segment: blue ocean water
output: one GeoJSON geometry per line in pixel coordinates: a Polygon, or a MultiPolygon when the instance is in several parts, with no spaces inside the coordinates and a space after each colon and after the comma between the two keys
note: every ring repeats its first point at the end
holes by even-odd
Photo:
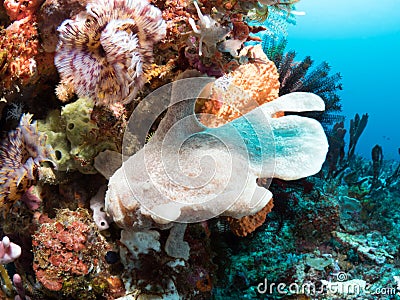
{"type": "Polygon", "coordinates": [[[365,157],[370,158],[373,146],[377,144],[382,145],[385,159],[400,159],[399,151],[400,143],[399,124],[400,95],[398,90],[399,80],[400,61],[397,56],[400,51],[400,19],[398,15],[398,0],[384,0],[379,2],[356,0],[350,2],[346,0],[331,1],[327,0],[309,0],[299,2],[296,6],[296,10],[306,12],[306,16],[298,16],[296,25],[289,28],[288,38],[289,42],[287,48],[296,50],[298,59],[302,59],[309,54],[316,64],[326,60],[332,67],[332,73],[340,72],[342,75],[343,91],[338,92],[342,99],[343,113],[346,117],[345,127],[349,129],[349,123],[356,113],[362,114],[369,113],[368,125],[358,143],[356,152],[365,157]]]}

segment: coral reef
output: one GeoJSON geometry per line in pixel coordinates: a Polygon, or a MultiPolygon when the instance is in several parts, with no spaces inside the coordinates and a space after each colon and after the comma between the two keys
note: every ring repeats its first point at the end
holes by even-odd
{"type": "Polygon", "coordinates": [[[288,25],[295,22],[297,0],[149,0],[4,0],[0,9],[0,125],[1,129],[0,156],[0,261],[1,299],[95,299],[104,300],[121,299],[355,299],[352,293],[332,292],[332,288],[362,287],[358,298],[375,300],[378,294],[368,293],[384,286],[386,294],[380,298],[396,299],[400,270],[399,226],[400,212],[400,163],[385,159],[383,147],[378,144],[372,149],[370,160],[357,156],[356,146],[367,124],[368,114],[356,115],[346,130],[339,97],[341,74],[332,74],[326,61],[316,66],[310,56],[298,61],[294,51],[285,52],[288,25]],[[282,291],[261,289],[272,283],[288,283],[282,291]],[[294,285],[311,287],[309,291],[292,289],[294,285]],[[346,131],[351,134],[346,148],[346,131]]]}
{"type": "MultiPolygon", "coordinates": [[[[217,236],[213,238],[218,255],[214,261],[225,268],[224,274],[219,274],[214,293],[216,298],[244,296],[244,299],[263,298],[279,298],[284,293],[298,299],[303,296],[304,291],[288,288],[289,284],[295,282],[300,286],[307,285],[312,288],[305,291],[308,297],[318,297],[322,299],[354,299],[354,294],[333,293],[328,285],[351,284],[361,285],[357,295],[367,299],[375,299],[376,295],[369,294],[370,291],[377,291],[383,287],[393,296],[396,291],[396,283],[393,279],[393,274],[397,274],[399,268],[398,233],[398,224],[394,221],[399,215],[397,192],[375,192],[373,198],[365,194],[361,201],[348,196],[349,188],[313,177],[308,179],[314,183],[314,189],[307,193],[298,186],[288,183],[284,185],[275,181],[270,188],[274,190],[274,209],[267,217],[268,221],[247,238],[238,240],[220,229],[217,236]],[[269,284],[276,282],[288,283],[285,290],[278,293],[276,289],[268,290],[267,280],[269,284]],[[368,290],[361,287],[369,283],[368,290]],[[335,184],[335,189],[330,189],[330,184],[335,184]],[[321,284],[329,288],[321,289],[321,284]],[[264,293],[260,287],[265,287],[264,293]]],[[[370,165],[370,175],[374,170],[370,165]]],[[[365,159],[364,164],[369,164],[365,159]]]]}
{"type": "Polygon", "coordinates": [[[101,295],[108,292],[107,276],[111,276],[107,273],[107,264],[104,259],[106,253],[109,249],[109,246],[105,240],[99,233],[90,216],[87,210],[81,209],[75,211],[65,210],[59,210],[54,219],[50,219],[43,215],[40,219],[40,226],[33,236],[33,243],[34,262],[33,266],[38,281],[47,289],[51,291],[61,291],[62,295],[69,297],[83,299],[92,299],[96,294],[101,295]],[[91,285],[93,289],[89,288],[91,285]]]}
{"type": "Polygon", "coordinates": [[[228,222],[231,230],[235,235],[240,236],[246,236],[253,232],[265,222],[266,217],[268,213],[270,213],[273,207],[273,200],[271,199],[266,206],[254,215],[245,216],[240,219],[230,218],[232,217],[227,217],[228,222]]]}
{"type": "Polygon", "coordinates": [[[5,0],[4,2],[4,6],[8,15],[12,21],[26,19],[24,20],[31,19],[34,13],[42,3],[44,1],[42,0],[31,0],[23,2],[18,1],[14,0],[5,0]]]}
{"type": "Polygon", "coordinates": [[[345,145],[344,139],[346,132],[344,125],[344,121],[335,123],[333,127],[329,136],[329,142],[330,148],[328,152],[326,162],[329,167],[328,174],[329,178],[333,176],[333,172],[336,171],[338,164],[341,164],[344,158],[345,154],[345,149],[344,151],[345,145]]]}
{"type": "MultiPolygon", "coordinates": [[[[198,224],[188,224],[186,231],[180,231],[187,226],[182,224],[182,228],[178,230],[178,240],[182,238],[181,233],[184,234],[185,245],[190,248],[190,255],[185,258],[178,258],[172,257],[162,248],[168,249],[167,243],[163,248],[160,242],[165,241],[165,231],[147,230],[136,232],[122,230],[120,252],[121,260],[125,267],[123,276],[126,280],[127,294],[136,296],[143,299],[157,297],[164,299],[209,299],[212,297],[213,281],[213,276],[216,267],[212,261],[213,253],[211,252],[210,241],[204,234],[204,229],[198,224]]],[[[172,243],[172,246],[177,246],[183,242],[181,240],[178,244],[172,243]]],[[[169,235],[168,239],[172,239],[169,235]]]]}
{"type": "Polygon", "coordinates": [[[15,22],[4,30],[4,34],[1,38],[0,43],[2,49],[7,56],[2,77],[6,77],[3,83],[4,87],[10,88],[13,79],[17,78],[21,80],[23,84],[33,81],[38,76],[35,76],[37,72],[37,64],[35,57],[39,52],[39,43],[37,30],[31,20],[23,21],[19,21],[15,22]]]}
{"type": "Polygon", "coordinates": [[[42,46],[45,51],[49,53],[55,52],[58,41],[57,29],[61,24],[64,20],[69,19],[76,15],[80,12],[85,10],[85,7],[88,1],[80,0],[72,0],[68,1],[58,0],[45,0],[43,4],[40,8],[37,15],[38,26],[39,32],[42,42],[42,46]]]}
{"type": "Polygon", "coordinates": [[[379,181],[379,177],[381,173],[383,165],[383,150],[381,146],[377,145],[375,145],[372,149],[371,155],[372,157],[373,179],[371,188],[373,189],[379,186],[380,182],[379,181]]]}
{"type": "Polygon", "coordinates": [[[216,21],[209,16],[204,16],[201,11],[196,0],[194,3],[198,14],[199,20],[199,29],[197,28],[195,23],[193,19],[189,17],[189,24],[191,25],[192,29],[196,35],[200,36],[199,43],[199,55],[202,56],[203,54],[203,42],[206,47],[204,55],[210,57],[214,55],[216,51],[217,43],[222,42],[226,37],[230,31],[230,29],[226,27],[222,26],[216,21]]]}
{"type": "Polygon", "coordinates": [[[0,95],[10,103],[18,99],[27,102],[31,102],[31,97],[35,97],[38,93],[46,91],[48,88],[47,84],[53,79],[56,70],[52,61],[54,55],[44,53],[40,41],[37,26],[37,13],[38,9],[43,2],[42,0],[34,0],[24,1],[8,0],[3,2],[7,13],[12,23],[4,29],[1,29],[0,40],[1,57],[0,78],[2,79],[1,86],[2,90],[0,95]]]}
{"type": "Polygon", "coordinates": [[[77,170],[85,174],[92,174],[97,172],[93,166],[93,160],[101,151],[108,150],[118,150],[120,142],[119,138],[124,122],[124,115],[110,126],[102,120],[108,118],[115,119],[110,112],[103,110],[94,110],[94,102],[87,98],[81,98],[76,101],[66,105],[61,109],[61,113],[57,110],[49,113],[46,120],[39,122],[39,127],[41,131],[45,132],[48,137],[48,143],[53,147],[59,171],[70,171],[77,170]],[[92,116],[97,119],[92,121],[92,116]]]}
{"type": "Polygon", "coordinates": [[[60,35],[55,58],[55,64],[61,76],[61,84],[65,89],[74,91],[79,97],[90,97],[100,105],[111,105],[117,103],[130,103],[146,81],[145,72],[149,69],[153,59],[152,47],[166,35],[166,25],[161,16],[161,11],[144,0],[133,1],[129,0],[101,0],[87,5],[86,11],[76,15],[73,19],[64,21],[58,29],[60,35]]]}
{"type": "Polygon", "coordinates": [[[343,121],[335,124],[330,132],[329,139],[330,148],[327,156],[327,160],[326,164],[329,165],[326,177],[331,178],[339,178],[343,177],[345,171],[349,172],[356,167],[353,165],[356,164],[355,151],[357,143],[367,124],[368,120],[368,114],[364,114],[361,118],[357,113],[354,118],[355,119],[350,120],[350,134],[347,155],[345,155],[345,140],[344,140],[346,132],[343,121]]]}

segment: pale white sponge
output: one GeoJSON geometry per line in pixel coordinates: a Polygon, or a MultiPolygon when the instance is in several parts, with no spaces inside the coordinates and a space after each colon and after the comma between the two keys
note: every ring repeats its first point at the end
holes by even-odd
{"type": "Polygon", "coordinates": [[[109,228],[110,219],[107,215],[104,208],[104,198],[107,186],[103,185],[105,186],[101,186],[95,196],[92,197],[90,201],[90,207],[93,212],[93,218],[100,231],[105,230],[109,228]]]}
{"type": "Polygon", "coordinates": [[[297,112],[319,110],[324,110],[324,102],[320,97],[309,93],[292,93],[265,104],[223,126],[216,128],[208,128],[199,123],[193,112],[195,99],[190,99],[187,93],[200,93],[201,89],[185,79],[174,83],[171,94],[173,106],[169,108],[156,133],[144,147],[124,162],[110,179],[105,204],[107,213],[122,227],[138,230],[155,224],[164,225],[173,222],[198,222],[220,215],[224,215],[238,218],[255,213],[264,208],[273,196],[270,191],[257,185],[256,179],[262,177],[292,180],[312,175],[320,170],[328,150],[328,143],[322,126],[314,119],[291,115],[273,119],[276,112],[297,112]],[[185,101],[178,99],[189,99],[185,101]]]}

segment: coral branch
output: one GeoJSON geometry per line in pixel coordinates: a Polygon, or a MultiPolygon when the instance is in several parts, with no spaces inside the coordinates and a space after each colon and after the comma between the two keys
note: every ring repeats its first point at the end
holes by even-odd
{"type": "Polygon", "coordinates": [[[372,158],[373,178],[373,180],[371,186],[371,190],[379,187],[379,177],[381,173],[383,165],[383,151],[381,146],[377,145],[375,145],[372,150],[371,154],[372,158]]]}
{"type": "Polygon", "coordinates": [[[368,114],[366,114],[362,115],[361,120],[359,115],[357,113],[354,118],[350,122],[350,137],[348,155],[347,153],[348,160],[352,159],[352,158],[354,154],[357,143],[367,124],[368,120],[368,114]]]}

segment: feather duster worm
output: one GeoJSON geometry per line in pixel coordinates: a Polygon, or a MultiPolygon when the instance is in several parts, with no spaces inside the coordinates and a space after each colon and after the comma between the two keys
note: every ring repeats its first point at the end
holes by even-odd
{"type": "Polygon", "coordinates": [[[53,153],[52,148],[46,144],[46,136],[38,131],[36,122],[31,123],[32,114],[24,114],[21,118],[19,126],[9,134],[0,146],[0,209],[7,211],[14,203],[20,199],[25,192],[34,182],[36,178],[36,174],[41,162],[46,161],[53,163],[52,157],[53,153]]]}
{"type": "Polygon", "coordinates": [[[125,104],[131,102],[146,80],[144,73],[150,66],[153,59],[153,45],[166,35],[166,24],[162,18],[161,11],[144,0],[101,0],[87,5],[86,11],[77,15],[71,20],[65,20],[58,29],[60,40],[56,50],[55,63],[61,77],[61,84],[58,91],[72,90],[80,97],[87,97],[91,98],[101,105],[111,105],[119,102],[125,104]]]}

